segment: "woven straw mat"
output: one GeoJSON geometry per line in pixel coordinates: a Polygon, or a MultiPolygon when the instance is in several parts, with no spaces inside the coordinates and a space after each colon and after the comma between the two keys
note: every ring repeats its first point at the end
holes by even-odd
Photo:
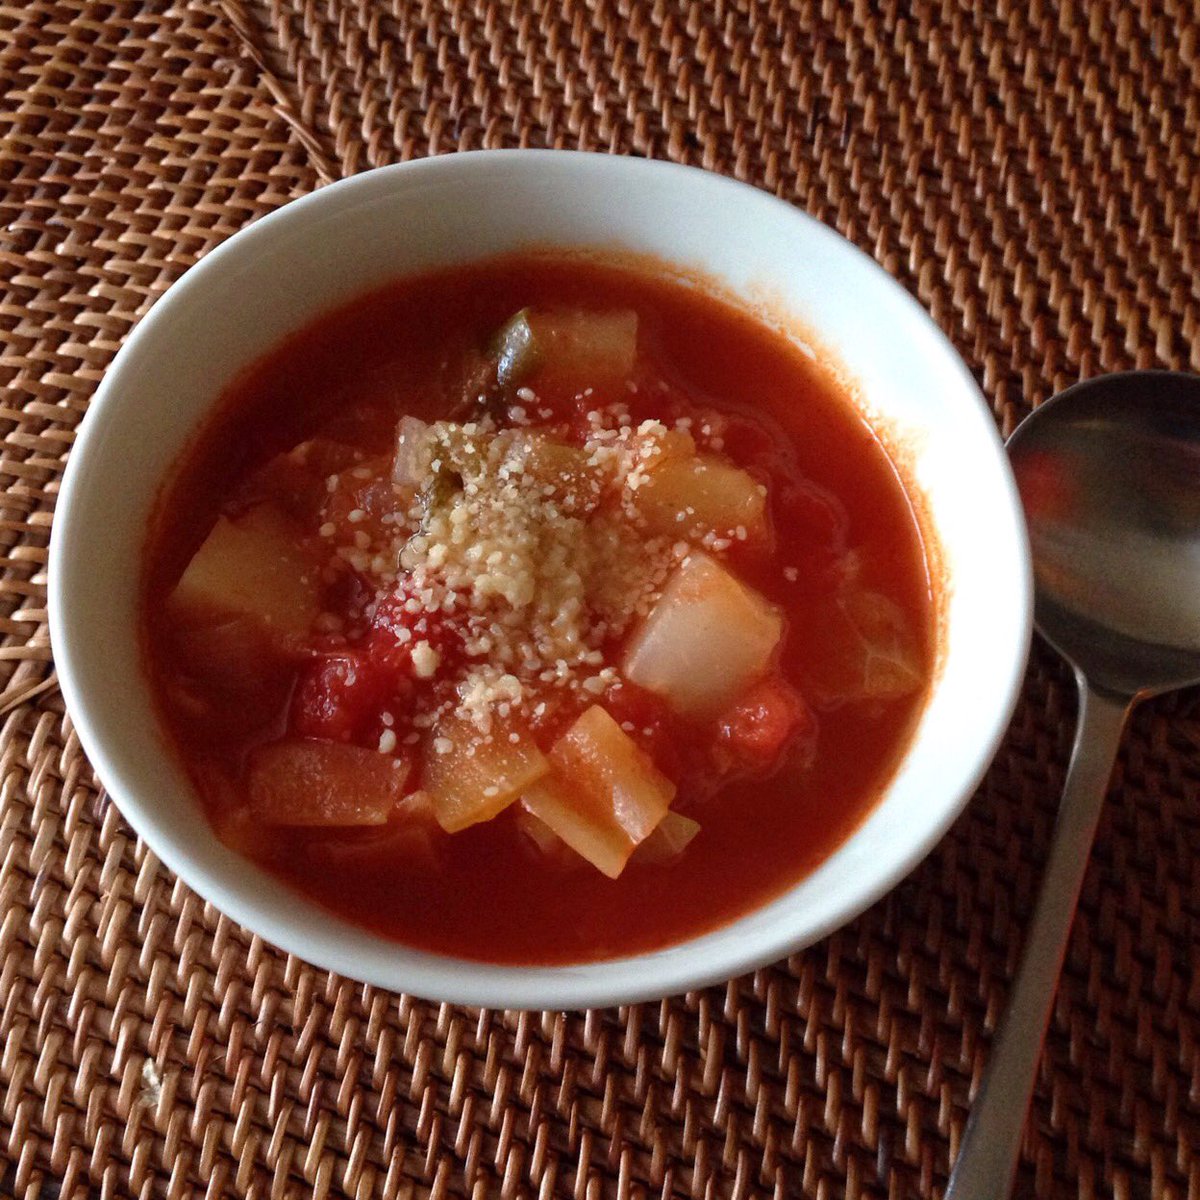
{"type": "MultiPolygon", "coordinates": [[[[171,877],[141,845],[97,785],[56,692],[44,613],[47,539],[63,464],[96,383],[137,318],[192,264],[240,227],[327,182],[372,166],[459,149],[526,145],[593,149],[694,163],[760,185],[827,222],[879,261],[923,302],[975,371],[1004,432],[1032,405],[1081,376],[1140,365],[1200,369],[1200,12],[1183,0],[1136,4],[932,2],[573,0],[0,0],[0,355],[3,503],[0,513],[0,1195],[28,1198],[202,1196],[938,1197],[1019,955],[1068,755],[1075,713],[1071,678],[1048,652],[1036,648],[1015,722],[976,799],[931,857],[893,893],[844,930],[790,960],[711,990],[655,1004],[581,1014],[480,1012],[416,1001],[323,973],[251,937],[171,877]]],[[[1200,710],[1187,694],[1145,705],[1127,735],[1082,898],[1026,1136],[1019,1196],[1200,1199],[1200,982],[1197,977],[1200,710]]]]}

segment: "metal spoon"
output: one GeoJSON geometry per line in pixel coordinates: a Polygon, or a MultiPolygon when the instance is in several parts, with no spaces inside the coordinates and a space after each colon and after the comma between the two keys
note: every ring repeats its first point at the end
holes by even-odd
{"type": "Polygon", "coordinates": [[[1078,726],[1050,853],[1018,974],[944,1200],[1002,1200],[1010,1194],[1031,1092],[1086,865],[1127,714],[1137,700],[1200,682],[1200,376],[1144,371],[1098,377],[1065,390],[1034,411],[1010,437],[1008,448],[1029,526],[1035,577],[1035,622],[1040,633],[1073,666],[1080,694],[1078,726]]]}

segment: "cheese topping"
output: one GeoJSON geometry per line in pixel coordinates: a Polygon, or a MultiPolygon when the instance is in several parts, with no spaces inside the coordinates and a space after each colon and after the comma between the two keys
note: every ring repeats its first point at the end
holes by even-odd
{"type": "MultiPolygon", "coordinates": [[[[345,555],[359,569],[393,580],[421,639],[423,624],[448,613],[462,635],[462,656],[450,668],[454,702],[442,702],[433,720],[454,712],[487,733],[494,717],[530,710],[549,691],[564,691],[581,701],[594,701],[620,680],[616,670],[605,666],[605,649],[650,610],[673,566],[692,549],[685,540],[644,537],[631,499],[651,462],[671,452],[692,451],[691,437],[655,421],[633,426],[623,409],[589,413],[589,432],[581,448],[521,427],[498,430],[487,418],[468,423],[440,422],[428,427],[419,447],[408,449],[422,484],[408,511],[397,516],[391,553],[383,556],[356,545],[345,555]],[[374,571],[381,558],[388,569],[374,571]]],[[[421,679],[447,678],[440,654],[426,637],[411,646],[414,673],[421,679]]],[[[398,640],[412,635],[400,627],[398,640]]]]}

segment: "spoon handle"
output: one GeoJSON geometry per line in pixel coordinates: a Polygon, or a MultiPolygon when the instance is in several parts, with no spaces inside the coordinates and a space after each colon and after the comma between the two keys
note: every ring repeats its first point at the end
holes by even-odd
{"type": "Polygon", "coordinates": [[[1131,701],[1097,692],[1079,675],[1080,711],[1070,764],[1041,887],[1015,983],[981,1085],[973,1106],[944,1200],[1007,1200],[1012,1188],[1026,1116],[1070,930],[1109,779],[1131,701]]]}

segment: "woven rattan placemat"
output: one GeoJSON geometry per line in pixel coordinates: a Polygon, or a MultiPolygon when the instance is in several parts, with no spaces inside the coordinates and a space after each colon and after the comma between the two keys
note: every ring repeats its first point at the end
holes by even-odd
{"type": "MultiPolygon", "coordinates": [[[[134,321],[192,263],[237,228],[327,181],[379,164],[461,148],[526,145],[600,149],[688,161],[759,184],[823,219],[873,255],[918,296],[974,368],[1005,430],[1032,404],[1081,375],[1138,365],[1200,368],[1200,13],[1185,0],[1133,3],[808,2],[620,0],[0,0],[0,310],[4,497],[0,514],[0,1033],[0,1194],[7,1196],[823,1196],[933,1197],[940,1193],[1019,950],[1072,734],[1070,677],[1038,649],[1012,730],[970,810],[913,877],[847,929],[789,961],[700,994],[619,1011],[534,1016],[439,1007],[334,978],[262,945],[176,882],[138,842],[95,783],[54,688],[44,611],[47,538],[63,462],[95,384],[134,321]]],[[[1147,705],[1132,723],[1084,893],[1030,1123],[1020,1196],[1200,1198],[1200,983],[1194,971],[1200,922],[1200,713],[1193,695],[1147,705]]]]}

